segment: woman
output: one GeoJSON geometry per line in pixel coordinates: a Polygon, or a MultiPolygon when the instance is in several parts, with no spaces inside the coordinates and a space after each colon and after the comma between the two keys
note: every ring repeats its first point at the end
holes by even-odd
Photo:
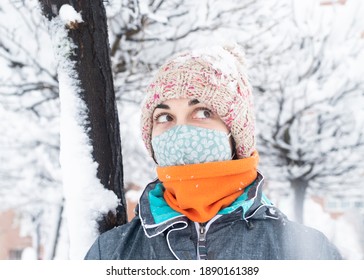
{"type": "Polygon", "coordinates": [[[252,89],[245,73],[243,54],[237,46],[224,46],[178,54],[163,65],[148,88],[145,102],[142,108],[142,135],[147,149],[157,164],[158,179],[147,186],[139,201],[138,215],[129,223],[111,230],[101,235],[88,252],[85,259],[286,259],[341,259],[340,254],[321,232],[290,221],[262,194],[263,177],[257,170],[259,156],[255,147],[254,119],[252,89]]]}

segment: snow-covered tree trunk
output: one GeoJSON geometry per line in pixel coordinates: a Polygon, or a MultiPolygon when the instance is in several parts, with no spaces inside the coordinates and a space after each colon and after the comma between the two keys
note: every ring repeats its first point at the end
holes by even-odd
{"type": "Polygon", "coordinates": [[[125,199],[123,193],[123,178],[121,146],[119,126],[110,61],[108,37],[105,11],[102,0],[72,1],[73,6],[69,5],[70,1],[58,0],[40,0],[43,13],[50,22],[50,30],[54,46],[54,50],[58,66],[58,77],[60,89],[61,113],[61,152],[60,159],[62,168],[65,203],[70,239],[70,258],[75,259],[83,258],[89,247],[99,234],[118,225],[123,224],[127,221],[125,199]]]}

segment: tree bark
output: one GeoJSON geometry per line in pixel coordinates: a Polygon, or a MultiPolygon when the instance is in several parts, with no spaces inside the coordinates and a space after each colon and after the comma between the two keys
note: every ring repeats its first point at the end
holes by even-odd
{"type": "Polygon", "coordinates": [[[298,179],[291,180],[290,183],[292,188],[294,192],[294,208],[293,206],[294,214],[294,220],[302,224],[304,221],[303,215],[304,211],[304,203],[307,187],[308,189],[308,181],[304,179],[300,178],[296,178],[298,179]]]}
{"type": "Polygon", "coordinates": [[[85,127],[85,131],[87,131],[93,150],[92,154],[93,158],[98,164],[97,177],[105,188],[114,192],[121,201],[115,213],[111,211],[100,220],[98,220],[99,230],[100,233],[127,222],[126,207],[123,185],[123,172],[119,123],[112,75],[106,17],[106,13],[102,0],[39,0],[44,15],[49,20],[57,16],[62,5],[67,4],[71,5],[77,12],[81,11],[82,17],[84,22],[69,27],[68,34],[73,43],[77,46],[74,54],[71,59],[76,62],[76,69],[80,82],[80,86],[83,90],[80,97],[85,103],[87,107],[87,121],[90,127],[85,127]]]}

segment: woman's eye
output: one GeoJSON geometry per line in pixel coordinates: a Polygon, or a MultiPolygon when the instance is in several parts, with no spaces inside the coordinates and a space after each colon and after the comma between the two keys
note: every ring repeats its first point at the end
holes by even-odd
{"type": "Polygon", "coordinates": [[[164,123],[172,121],[173,119],[170,115],[166,114],[160,114],[162,115],[157,115],[155,118],[156,122],[159,123],[164,123]]]}
{"type": "Polygon", "coordinates": [[[195,115],[195,118],[201,119],[210,118],[212,115],[213,114],[212,111],[206,108],[201,108],[200,110],[199,108],[195,115]]]}

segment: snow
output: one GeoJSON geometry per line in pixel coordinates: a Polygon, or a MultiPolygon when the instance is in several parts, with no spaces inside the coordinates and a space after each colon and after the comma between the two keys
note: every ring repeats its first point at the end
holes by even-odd
{"type": "Polygon", "coordinates": [[[81,13],[77,13],[74,8],[71,5],[65,4],[63,5],[62,5],[59,11],[59,16],[61,20],[62,20],[64,24],[68,25],[71,23],[78,23],[83,22],[82,18],[81,13]]]}
{"type": "MultiPolygon", "coordinates": [[[[132,10],[124,0],[104,1],[109,17],[110,43],[114,42],[116,34],[128,27],[143,28],[130,42],[124,35],[120,43],[120,49],[112,58],[114,70],[121,61],[125,62],[125,71],[114,72],[118,100],[125,182],[132,182],[142,187],[155,178],[154,163],[144,149],[139,132],[139,102],[145,94],[144,89],[154,70],[171,55],[178,51],[215,45],[233,39],[243,46],[249,63],[248,72],[254,85],[265,88],[265,101],[258,127],[262,132],[271,127],[279,89],[283,86],[289,100],[294,106],[285,106],[281,116],[283,121],[303,105],[350,86],[345,83],[349,79],[361,81],[364,58],[362,44],[356,44],[364,26],[362,17],[364,4],[359,0],[348,0],[346,5],[320,6],[320,1],[251,1],[241,13],[235,13],[238,1],[197,1],[185,0],[181,6],[175,1],[165,1],[159,9],[157,0],[151,8],[147,0],[131,1],[141,5],[132,10]],[[310,80],[298,83],[295,77],[309,68],[316,58],[325,58],[321,72],[310,80]],[[312,40],[301,41],[302,50],[291,50],[291,45],[299,41],[297,30],[307,37],[312,36],[312,40]],[[297,98],[293,93],[306,91],[314,92],[306,98],[297,98]],[[190,29],[198,30],[175,42],[173,38],[182,36],[190,29]],[[320,52],[321,42],[330,32],[325,49],[320,52]],[[293,14],[290,2],[296,5],[293,14]]],[[[0,3],[0,128],[0,209],[14,208],[20,213],[23,233],[29,233],[40,227],[42,244],[45,248],[45,258],[49,258],[56,231],[55,224],[58,218],[63,195],[61,187],[63,183],[67,203],[55,259],[80,258],[98,234],[94,220],[109,209],[114,209],[117,202],[116,197],[104,190],[95,175],[96,165],[90,156],[92,150],[84,130],[83,103],[77,96],[77,79],[66,61],[60,72],[62,116],[59,116],[58,92],[20,91],[22,82],[28,84],[27,89],[37,83],[59,87],[54,79],[55,69],[45,23],[39,19],[40,12],[33,8],[37,1],[24,2],[7,0],[0,3]],[[44,99],[51,100],[39,108],[37,116],[25,109],[44,99]],[[62,178],[58,162],[59,135],[61,131],[62,178]],[[10,60],[25,63],[25,67],[10,67],[10,60]],[[11,52],[1,48],[2,44],[11,52]],[[4,98],[3,94],[9,94],[9,98],[4,98]]],[[[312,148],[315,142],[322,152],[328,150],[339,140],[327,139],[327,133],[336,127],[328,127],[323,135],[313,135],[314,120],[311,116],[320,111],[326,120],[337,112],[348,112],[357,120],[343,119],[337,122],[354,136],[360,130],[364,117],[363,103],[353,97],[352,101],[334,108],[325,101],[307,114],[301,126],[297,124],[292,131],[292,147],[283,141],[277,141],[280,146],[289,150],[291,158],[298,158],[298,149],[306,152],[304,156],[312,159],[318,154],[312,148]]],[[[361,249],[364,243],[358,239],[363,233],[352,225],[362,221],[363,213],[354,219],[348,214],[334,220],[318,206],[307,200],[305,218],[310,225],[323,231],[349,259],[364,258],[361,249]]],[[[290,187],[286,185],[287,170],[276,171],[281,164],[272,161],[263,168],[273,202],[281,201],[278,206],[292,217],[292,213],[284,205],[293,202],[290,196],[283,202],[290,187]],[[282,181],[279,186],[273,180],[277,173],[282,181]]],[[[81,13],[64,4],[60,13],[58,30],[51,33],[56,36],[60,35],[58,55],[66,58],[73,47],[66,39],[63,26],[82,21],[81,13]]],[[[335,178],[312,182],[313,192],[328,193],[329,186],[335,194],[345,190],[344,196],[363,196],[357,173],[345,176],[356,183],[338,185],[335,178]]],[[[333,157],[318,159],[323,163],[314,170],[321,170],[334,162],[362,161],[363,154],[347,151],[333,157]]],[[[270,161],[276,150],[266,149],[261,161],[270,161]]],[[[125,195],[132,201],[138,200],[141,192],[132,190],[125,195]]],[[[291,176],[302,174],[303,169],[296,166],[291,169],[291,176]]],[[[278,144],[269,138],[266,146],[278,144]]],[[[23,258],[33,258],[28,249],[23,258]]],[[[256,101],[261,97],[255,89],[256,101]]]]}
{"type": "Polygon", "coordinates": [[[80,98],[81,90],[75,69],[75,62],[70,60],[70,55],[75,47],[68,37],[64,22],[58,18],[54,18],[51,23],[51,33],[53,36],[55,55],[58,65],[58,74],[60,94],[61,110],[61,115],[60,120],[61,124],[60,131],[61,144],[60,151],[60,160],[63,178],[63,184],[66,206],[70,245],[70,259],[83,259],[89,248],[98,236],[97,221],[102,215],[115,210],[118,204],[117,196],[111,190],[106,190],[96,176],[97,172],[97,164],[92,157],[92,147],[85,128],[88,125],[86,117],[87,109],[84,101],[80,98]]]}

